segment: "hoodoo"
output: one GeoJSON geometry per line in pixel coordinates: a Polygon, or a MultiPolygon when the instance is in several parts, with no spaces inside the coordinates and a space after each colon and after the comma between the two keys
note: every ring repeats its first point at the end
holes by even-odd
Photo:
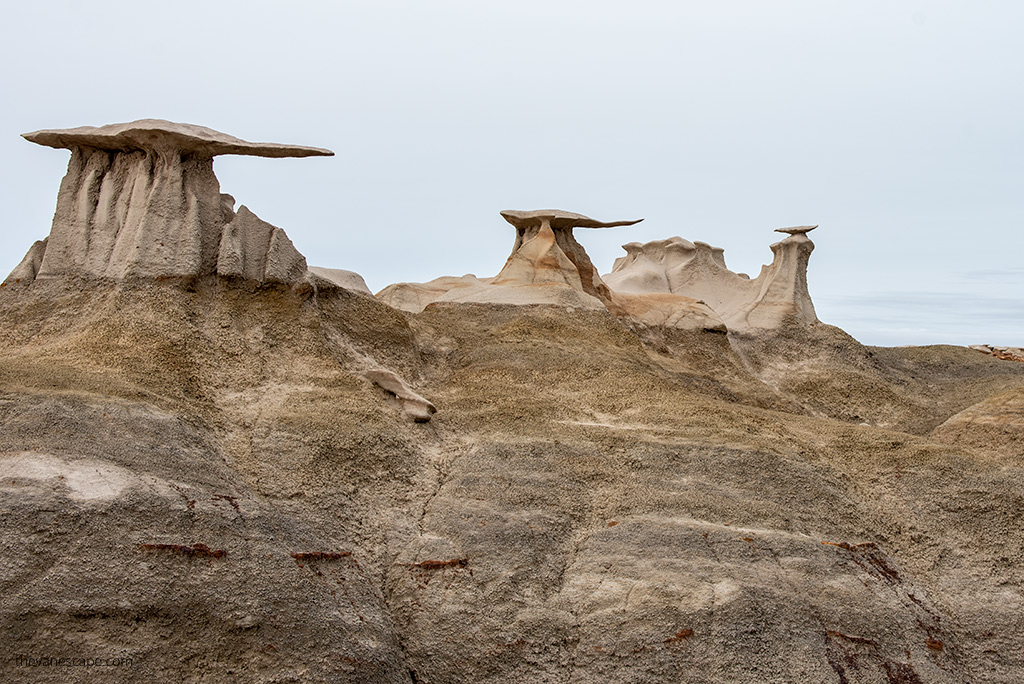
{"type": "Polygon", "coordinates": [[[574,228],[602,228],[633,225],[643,220],[601,222],[579,214],[557,210],[515,211],[507,210],[500,213],[517,230],[512,252],[499,274],[491,279],[478,279],[473,276],[440,278],[428,283],[400,283],[387,287],[377,295],[380,299],[392,306],[417,313],[433,301],[444,302],[523,304],[556,304],[587,309],[603,309],[611,303],[612,295],[582,247],[575,239],[572,232],[574,228]]]}
{"type": "Polygon", "coordinates": [[[775,259],[754,279],[733,272],[726,267],[723,250],[702,242],[690,242],[678,237],[641,244],[636,242],[624,245],[627,255],[615,261],[612,272],[604,276],[604,281],[617,293],[645,294],[652,293],[673,293],[703,301],[718,314],[730,330],[737,331],[777,329],[792,324],[804,325],[818,322],[808,290],[806,274],[810,254],[815,246],[805,234],[818,226],[802,226],[776,230],[790,235],[786,239],[770,245],[775,259]]]}
{"type": "Polygon", "coordinates": [[[231,197],[221,195],[212,162],[215,155],[236,154],[269,157],[331,156],[332,151],[320,148],[249,142],[200,126],[146,118],[129,123],[58,130],[43,130],[23,135],[27,140],[50,147],[71,149],[72,156],[60,189],[50,235],[46,240],[35,244],[6,282],[23,282],[45,277],[80,276],[119,280],[129,278],[189,278],[221,272],[260,280],[293,280],[306,274],[305,262],[281,230],[264,223],[243,207],[236,218],[231,197]],[[257,250],[259,254],[240,254],[245,246],[257,250]]]}
{"type": "Polygon", "coordinates": [[[811,226],[790,227],[755,280],[728,270],[722,250],[677,238],[629,245],[609,276],[600,277],[572,231],[616,226],[562,211],[502,212],[516,233],[512,253],[494,278],[455,277],[389,287],[376,300],[355,272],[308,266],[285,234],[221,193],[210,162],[215,153],[328,154],[325,150],[245,143],[208,130],[160,121],[32,135],[28,137],[74,150],[50,236],[34,244],[0,296],[0,681],[241,681],[370,684],[552,682],[757,682],[987,684],[1024,681],[1024,523],[1024,365],[1019,347],[864,347],[839,328],[817,322],[806,286],[811,226]]]}
{"type": "Polygon", "coordinates": [[[575,239],[572,232],[574,228],[602,228],[633,225],[643,220],[600,222],[579,214],[556,210],[504,211],[500,214],[517,229],[513,251],[502,270],[492,281],[492,285],[507,285],[564,284],[598,299],[607,306],[612,296],[583,248],[575,239]]]}

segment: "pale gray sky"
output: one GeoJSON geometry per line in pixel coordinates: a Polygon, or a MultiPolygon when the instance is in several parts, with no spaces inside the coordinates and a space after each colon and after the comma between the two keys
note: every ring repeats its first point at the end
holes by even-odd
{"type": "Polygon", "coordinates": [[[502,209],[563,208],[606,220],[646,218],[639,226],[577,233],[601,272],[608,272],[623,243],[679,236],[724,247],[729,267],[755,276],[779,227],[818,222],[808,281],[819,316],[869,344],[1024,343],[1024,2],[755,0],[716,2],[521,0],[513,3],[476,0],[297,2],[4,2],[0,33],[5,105],[0,110],[0,271],[9,272],[34,240],[46,236],[69,153],[28,144],[19,135],[30,130],[111,123],[151,117],[205,125],[246,139],[330,147],[335,158],[286,160],[218,156],[215,166],[223,190],[286,232],[311,264],[358,270],[375,291],[392,282],[498,271],[510,251],[514,231],[497,214],[502,209]]]}

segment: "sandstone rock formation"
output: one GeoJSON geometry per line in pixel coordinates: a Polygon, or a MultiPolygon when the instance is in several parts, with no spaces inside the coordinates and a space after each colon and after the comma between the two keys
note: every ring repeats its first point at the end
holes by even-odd
{"type": "Polygon", "coordinates": [[[62,181],[50,235],[41,248],[38,243],[7,281],[25,282],[38,277],[79,276],[120,280],[128,278],[191,278],[220,272],[263,281],[293,282],[305,275],[304,263],[300,266],[294,249],[280,229],[269,230],[247,210],[232,223],[231,199],[226,208],[212,167],[214,155],[239,154],[268,157],[332,156],[329,150],[272,143],[251,143],[204,127],[145,118],[131,123],[27,133],[23,137],[39,144],[73,151],[66,176],[62,181]],[[251,246],[258,252],[250,255],[238,251],[251,246]],[[272,245],[263,240],[269,233],[272,245]]]}
{"type": "Polygon", "coordinates": [[[726,267],[723,250],[702,242],[690,242],[678,237],[641,244],[635,243],[624,245],[627,255],[615,261],[612,272],[604,276],[605,282],[617,293],[669,293],[686,296],[706,303],[732,331],[745,331],[757,329],[775,329],[792,324],[805,325],[818,322],[807,286],[806,271],[813,244],[805,235],[816,226],[777,229],[791,236],[770,246],[775,256],[772,264],[763,267],[758,277],[754,279],[733,272],[726,267]]]}
{"type": "Polygon", "coordinates": [[[1020,347],[994,346],[990,345],[968,345],[970,349],[994,356],[999,359],[1024,362],[1024,348],[1020,347]]]}
{"type": "Polygon", "coordinates": [[[416,283],[404,282],[391,284],[377,293],[376,297],[384,303],[394,308],[414,313],[420,313],[428,305],[440,299],[451,291],[461,288],[478,288],[490,283],[492,279],[478,279],[474,274],[467,274],[461,277],[449,276],[443,276],[424,283],[416,283]]]}
{"type": "Polygon", "coordinates": [[[18,666],[14,654],[131,658],[133,666],[60,669],[60,681],[287,681],[377,683],[635,682],[639,683],[823,682],[1009,683],[1023,678],[1024,550],[1019,502],[1024,496],[1019,419],[1003,426],[999,414],[1019,410],[1024,367],[960,348],[860,350],[870,362],[851,369],[855,342],[824,338],[820,363],[806,363],[817,352],[796,336],[751,352],[751,368],[790,353],[785,397],[746,371],[724,335],[698,332],[653,343],[604,311],[544,307],[436,306],[410,317],[370,298],[335,289],[310,298],[291,288],[239,288],[230,279],[75,283],[52,278],[0,291],[0,644],[0,681],[51,681],[55,670],[18,666]],[[421,424],[394,409],[401,398],[366,381],[366,369],[387,367],[443,409],[421,424]]]}
{"type": "Polygon", "coordinates": [[[335,286],[372,297],[373,295],[361,275],[353,271],[338,269],[312,266],[307,268],[311,279],[315,283],[319,283],[325,281],[335,286]]]}
{"type": "MultiPolygon", "coordinates": [[[[307,267],[283,233],[208,185],[211,173],[182,183],[196,222],[139,178],[127,201],[78,205],[89,223],[62,223],[22,261],[0,292],[0,674],[0,681],[221,681],[427,684],[535,682],[992,684],[1024,681],[1024,524],[1024,367],[959,347],[865,348],[837,328],[815,323],[802,274],[811,248],[804,226],[773,247],[777,259],[753,281],[726,270],[721,250],[677,239],[630,246],[605,285],[570,230],[605,225],[565,212],[505,212],[518,233],[513,254],[495,279],[455,278],[390,290],[379,298],[420,312],[411,316],[362,293],[356,273],[307,267]],[[173,249],[143,243],[133,260],[117,245],[153,235],[182,237],[173,249]],[[101,658],[97,667],[38,667],[24,658],[101,658]],[[718,305],[738,328],[772,333],[726,336],[716,311],[679,289],[718,305]],[[43,275],[55,235],[64,245],[51,262],[68,268],[43,275]],[[130,208],[116,232],[89,232],[130,208]],[[312,287],[251,287],[301,277],[312,287]],[[491,306],[555,301],[573,306],[491,306]],[[189,226],[199,226],[202,240],[188,244],[189,226]],[[420,306],[447,298],[460,306],[420,306]]],[[[140,132],[113,138],[154,145],[140,132]]],[[[95,197],[116,191],[103,175],[95,197]]],[[[114,151],[113,160],[151,152],[114,151]]]]}
{"type": "Polygon", "coordinates": [[[298,282],[306,276],[307,269],[305,259],[295,248],[283,230],[261,220],[243,205],[235,216],[222,230],[219,252],[215,271],[220,276],[236,277],[261,283],[281,283],[290,284],[298,282]]]}
{"type": "Polygon", "coordinates": [[[499,274],[492,278],[481,280],[473,276],[439,278],[426,284],[402,283],[390,286],[377,295],[396,308],[417,312],[432,302],[522,304],[553,304],[576,308],[602,310],[611,302],[611,295],[586,253],[573,236],[573,228],[602,228],[633,225],[641,220],[610,222],[601,222],[579,214],[559,210],[501,211],[502,216],[517,229],[512,252],[499,274]]]}
{"type": "Polygon", "coordinates": [[[633,225],[643,220],[608,222],[600,222],[579,214],[556,210],[504,211],[500,214],[517,229],[512,253],[503,268],[490,284],[502,287],[515,287],[537,285],[566,286],[596,299],[606,306],[610,299],[610,293],[583,248],[573,237],[573,228],[603,228],[633,225]]]}
{"type": "Polygon", "coordinates": [[[573,237],[572,228],[634,225],[637,221],[602,223],[578,214],[551,209],[530,212],[504,211],[501,215],[518,230],[513,250],[502,270],[493,278],[479,279],[474,276],[444,277],[425,283],[397,283],[382,290],[376,297],[391,306],[418,314],[431,303],[555,304],[571,308],[607,310],[633,325],[662,329],[719,331],[775,330],[791,324],[804,325],[818,322],[806,283],[807,262],[814,245],[805,235],[816,226],[779,229],[791,236],[771,246],[776,258],[755,280],[727,269],[722,249],[700,242],[693,243],[677,237],[657,241],[623,245],[628,255],[615,261],[612,272],[601,277],[580,244],[573,237]]]}
{"type": "Polygon", "coordinates": [[[34,242],[22,260],[13,270],[3,282],[4,285],[33,281],[39,272],[48,239],[44,239],[39,241],[34,242]]]}

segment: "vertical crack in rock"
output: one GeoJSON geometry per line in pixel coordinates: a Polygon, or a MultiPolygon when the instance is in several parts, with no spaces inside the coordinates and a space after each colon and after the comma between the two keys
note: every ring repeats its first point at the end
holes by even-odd
{"type": "MultiPolygon", "coordinates": [[[[576,668],[576,663],[582,632],[582,628],[579,616],[571,600],[565,600],[565,609],[573,619],[572,625],[573,635],[563,643],[566,653],[566,681],[571,681],[576,668]]],[[[565,588],[565,576],[570,566],[576,561],[582,543],[589,534],[585,531],[579,531],[574,536],[573,541],[557,579],[557,590],[553,595],[561,596],[565,588]]]]}
{"type": "Polygon", "coordinates": [[[916,594],[922,591],[914,587],[893,564],[892,559],[873,542],[855,544],[825,541],[822,545],[834,548],[847,557],[865,576],[874,579],[876,587],[885,588],[912,613],[917,613],[916,624],[919,631],[914,633],[919,639],[919,643],[902,644],[907,662],[894,661],[883,653],[877,640],[857,635],[849,635],[839,631],[836,625],[823,625],[827,652],[833,649],[841,650],[842,662],[831,654],[828,662],[842,679],[847,676],[843,664],[858,670],[860,660],[866,660],[894,682],[922,682],[913,664],[912,652],[924,649],[930,654],[941,651],[943,659],[933,658],[933,663],[938,669],[968,682],[969,678],[954,649],[950,649],[952,641],[941,625],[942,617],[916,594]],[[857,645],[864,654],[851,649],[847,644],[857,645]]]}
{"type": "Polygon", "coordinates": [[[395,634],[405,668],[412,682],[419,682],[419,676],[413,662],[408,643],[410,637],[395,618],[396,608],[406,609],[410,608],[395,597],[395,570],[399,567],[407,568],[409,563],[399,563],[398,559],[408,552],[418,539],[422,539],[428,534],[426,521],[429,514],[431,504],[439,495],[446,484],[454,466],[465,454],[457,454],[447,466],[441,462],[445,449],[445,443],[441,441],[435,444],[422,446],[421,452],[424,458],[424,464],[432,470],[436,476],[424,495],[416,517],[416,534],[407,538],[401,546],[389,555],[387,566],[382,581],[381,594],[390,619],[395,628],[395,634]]]}

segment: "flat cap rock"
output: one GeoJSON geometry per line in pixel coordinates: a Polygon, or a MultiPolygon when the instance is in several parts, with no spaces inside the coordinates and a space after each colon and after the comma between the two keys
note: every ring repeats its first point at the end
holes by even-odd
{"type": "Polygon", "coordinates": [[[792,235],[801,234],[805,234],[817,228],[819,225],[812,225],[810,226],[800,226],[783,228],[775,229],[776,232],[786,233],[792,235]]]}
{"type": "Polygon", "coordinates": [[[644,219],[640,219],[629,221],[601,222],[580,214],[566,211],[549,209],[528,211],[505,210],[500,213],[509,223],[518,228],[542,222],[547,220],[552,228],[603,228],[633,225],[644,219]]]}
{"type": "Polygon", "coordinates": [[[133,122],[107,125],[98,127],[86,126],[68,129],[42,130],[24,134],[24,138],[35,143],[56,148],[88,147],[118,151],[149,150],[176,151],[212,157],[217,155],[230,154],[278,158],[289,157],[334,156],[331,150],[321,148],[270,143],[259,143],[249,142],[200,125],[177,123],[159,119],[142,119],[133,122]]]}

